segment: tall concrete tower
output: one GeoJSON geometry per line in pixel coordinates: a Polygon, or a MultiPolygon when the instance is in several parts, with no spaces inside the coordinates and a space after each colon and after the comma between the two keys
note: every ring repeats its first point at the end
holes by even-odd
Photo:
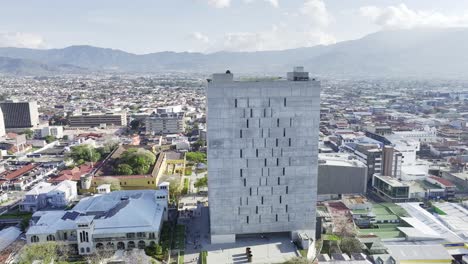
{"type": "Polygon", "coordinates": [[[0,108],[0,138],[4,136],[5,136],[6,131],[5,130],[5,125],[3,113],[1,109],[1,106],[0,108]]]}
{"type": "Polygon", "coordinates": [[[237,235],[257,233],[290,232],[293,239],[306,237],[315,238],[315,219],[317,190],[318,142],[320,98],[320,82],[309,78],[308,73],[303,71],[303,67],[296,67],[293,72],[287,73],[287,80],[233,81],[233,75],[229,72],[214,75],[208,82],[207,93],[207,107],[208,177],[211,238],[212,244],[234,242],[237,235]]]}

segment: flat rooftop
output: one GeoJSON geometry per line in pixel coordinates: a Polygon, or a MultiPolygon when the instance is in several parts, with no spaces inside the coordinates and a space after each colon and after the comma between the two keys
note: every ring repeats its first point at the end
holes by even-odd
{"type": "Polygon", "coordinates": [[[266,235],[266,238],[261,239],[260,235],[257,236],[237,238],[235,243],[216,245],[204,245],[204,248],[208,251],[207,260],[207,264],[230,263],[247,263],[247,258],[245,253],[246,247],[250,247],[253,256],[252,263],[282,263],[294,257],[299,256],[294,245],[286,234],[282,235],[266,235]]]}

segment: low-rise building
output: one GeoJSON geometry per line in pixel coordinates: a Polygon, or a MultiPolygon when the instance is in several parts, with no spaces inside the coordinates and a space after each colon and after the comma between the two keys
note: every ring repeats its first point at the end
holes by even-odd
{"type": "Polygon", "coordinates": [[[343,194],[365,194],[367,187],[367,168],[365,164],[358,160],[357,160],[355,156],[351,154],[319,154],[318,179],[318,187],[317,187],[319,198],[328,199],[334,196],[340,196],[343,194]]]}
{"type": "Polygon", "coordinates": [[[41,128],[41,132],[40,134],[41,138],[44,138],[48,136],[52,136],[56,138],[63,138],[63,127],[61,126],[48,126],[41,128]]]}
{"type": "Polygon", "coordinates": [[[26,234],[27,244],[51,241],[59,241],[76,247],[80,255],[88,255],[100,250],[121,250],[137,248],[143,249],[147,246],[158,244],[163,222],[167,220],[169,188],[165,185],[158,190],[117,191],[84,198],[71,211],[39,211],[32,216],[31,225],[26,234]]]}
{"type": "Polygon", "coordinates": [[[403,182],[399,181],[392,177],[388,176],[374,175],[373,180],[373,191],[383,199],[390,202],[403,202],[408,201],[410,197],[409,192],[410,186],[403,182]]]}
{"type": "Polygon", "coordinates": [[[34,212],[41,209],[49,207],[54,208],[62,208],[67,206],[72,200],[76,199],[77,195],[77,184],[76,182],[65,180],[67,181],[63,181],[57,185],[53,185],[49,183],[43,182],[38,183],[33,189],[27,192],[24,199],[19,206],[20,211],[34,212]]]}

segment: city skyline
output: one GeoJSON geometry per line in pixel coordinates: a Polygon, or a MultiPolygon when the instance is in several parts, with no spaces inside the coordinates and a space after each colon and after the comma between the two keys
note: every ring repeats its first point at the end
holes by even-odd
{"type": "Polygon", "coordinates": [[[0,19],[0,47],[51,48],[61,48],[73,45],[88,45],[118,49],[139,54],[162,51],[189,51],[209,53],[223,50],[230,51],[250,51],[275,50],[331,44],[342,41],[360,38],[367,34],[382,30],[427,27],[468,27],[468,4],[461,1],[398,1],[388,0],[379,2],[364,0],[343,3],[336,0],[295,0],[291,1],[279,0],[203,0],[185,1],[178,1],[149,3],[145,1],[138,1],[129,6],[124,1],[111,1],[66,3],[59,1],[50,1],[54,8],[49,8],[42,2],[30,1],[6,2],[2,3],[2,15],[0,19]],[[29,17],[27,21],[20,18],[29,17]],[[28,23],[32,19],[36,23],[28,23]]]}

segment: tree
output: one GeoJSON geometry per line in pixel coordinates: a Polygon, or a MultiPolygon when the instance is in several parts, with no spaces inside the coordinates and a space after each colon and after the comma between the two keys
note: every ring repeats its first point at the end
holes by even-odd
{"type": "Polygon", "coordinates": [[[95,149],[88,145],[84,144],[85,145],[81,145],[73,147],[71,149],[70,157],[76,162],[81,164],[85,162],[96,162],[100,160],[101,158],[101,154],[95,149]]]}
{"type": "Polygon", "coordinates": [[[138,130],[142,125],[141,121],[134,119],[136,120],[132,120],[130,123],[130,126],[132,130],[138,130]]]}
{"type": "Polygon", "coordinates": [[[114,251],[112,250],[102,249],[100,250],[96,250],[93,254],[85,256],[87,263],[92,264],[98,264],[103,263],[103,261],[113,256],[114,255],[114,251]]]}
{"type": "Polygon", "coordinates": [[[208,181],[207,176],[202,177],[204,178],[200,178],[194,183],[194,187],[198,188],[199,189],[204,187],[208,187],[208,181]]]}
{"type": "MultiPolygon", "coordinates": [[[[119,174],[119,165],[127,164],[132,170],[132,174],[128,174],[126,175],[138,174],[142,175],[143,174],[148,174],[151,168],[156,160],[156,155],[150,151],[143,149],[130,148],[123,153],[117,163],[119,164],[116,169],[116,173],[119,174]]],[[[127,172],[129,171],[127,166],[125,166],[121,169],[125,169],[127,172]]]]}
{"type": "Polygon", "coordinates": [[[132,167],[130,165],[126,164],[120,164],[117,166],[116,173],[119,175],[132,175],[133,173],[132,167]]]}
{"type": "Polygon", "coordinates": [[[27,129],[23,131],[23,134],[25,134],[27,139],[32,139],[34,135],[34,131],[30,129],[27,129]]]}
{"type": "Polygon", "coordinates": [[[55,242],[46,242],[42,243],[35,243],[26,245],[19,253],[18,262],[16,263],[23,264],[27,264],[32,263],[37,260],[41,261],[41,263],[65,263],[69,256],[71,250],[69,246],[63,243],[55,242]]]}
{"type": "Polygon", "coordinates": [[[55,136],[51,135],[49,135],[45,137],[46,144],[47,142],[48,144],[56,140],[55,136]]]}
{"type": "Polygon", "coordinates": [[[196,142],[192,144],[192,149],[196,151],[198,151],[201,147],[205,146],[205,141],[201,140],[197,140],[196,142]]]}
{"type": "Polygon", "coordinates": [[[352,253],[361,253],[362,251],[361,244],[359,240],[353,237],[346,237],[342,238],[339,244],[340,248],[343,253],[351,254],[352,253]]]}
{"type": "Polygon", "coordinates": [[[198,163],[205,163],[206,161],[206,154],[201,152],[189,152],[186,154],[186,158],[189,162],[190,161],[198,163]]]}
{"type": "Polygon", "coordinates": [[[175,180],[175,179],[169,181],[170,185],[169,186],[169,195],[173,201],[177,201],[179,198],[181,194],[181,185],[179,180],[175,180]]]}

